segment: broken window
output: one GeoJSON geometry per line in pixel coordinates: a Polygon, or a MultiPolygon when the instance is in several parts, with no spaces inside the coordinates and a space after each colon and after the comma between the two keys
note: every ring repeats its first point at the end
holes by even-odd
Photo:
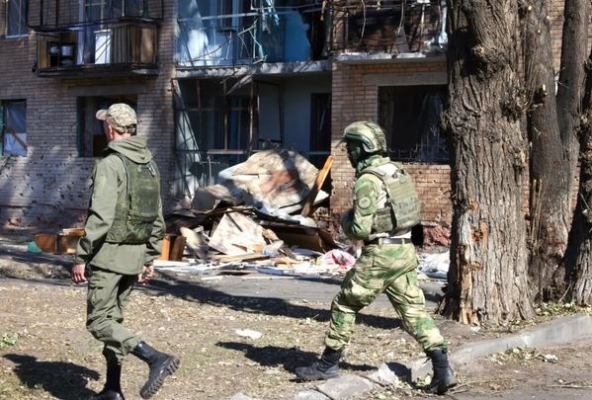
{"type": "Polygon", "coordinates": [[[27,156],[26,112],[26,100],[12,100],[10,101],[0,101],[0,132],[2,136],[2,147],[1,152],[2,156],[14,155],[19,156],[27,156]]]}
{"type": "Polygon", "coordinates": [[[389,154],[393,159],[403,161],[429,162],[448,161],[449,157],[448,143],[446,138],[442,135],[440,127],[440,120],[447,98],[446,85],[421,85],[419,86],[403,86],[379,87],[379,124],[386,130],[389,146],[389,154]]]}
{"type": "Polygon", "coordinates": [[[6,37],[15,37],[28,35],[27,18],[27,0],[7,0],[6,3],[7,8],[6,17],[6,37]]]}
{"type": "Polygon", "coordinates": [[[101,157],[103,151],[107,146],[107,140],[104,133],[103,121],[96,119],[96,112],[100,109],[105,109],[114,103],[123,102],[136,109],[137,100],[136,96],[111,96],[79,97],[77,103],[78,131],[78,155],[81,157],[101,157]]]}
{"type": "Polygon", "coordinates": [[[250,83],[229,93],[237,80],[226,80],[222,82],[207,80],[186,79],[180,80],[175,92],[175,119],[176,123],[175,148],[177,171],[175,186],[179,193],[192,194],[196,187],[215,183],[215,178],[219,171],[246,160],[250,153],[257,136],[257,102],[250,83]]]}
{"type": "Polygon", "coordinates": [[[176,60],[179,65],[188,66],[248,64],[260,61],[274,62],[310,60],[312,54],[319,57],[324,50],[324,24],[321,17],[321,3],[311,2],[297,6],[292,1],[262,0],[180,0],[178,11],[178,32],[176,38],[176,60]]]}
{"type": "Polygon", "coordinates": [[[251,121],[251,114],[256,114],[254,102],[249,91],[250,84],[229,94],[228,90],[234,85],[230,79],[222,83],[208,80],[186,80],[179,83],[183,102],[183,110],[177,110],[183,112],[187,115],[192,133],[195,137],[197,145],[201,151],[227,162],[243,162],[246,157],[236,155],[246,153],[251,145],[254,126],[251,121]]]}

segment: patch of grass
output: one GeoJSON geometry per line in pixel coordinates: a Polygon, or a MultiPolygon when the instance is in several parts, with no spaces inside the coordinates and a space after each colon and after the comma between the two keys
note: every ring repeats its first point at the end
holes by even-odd
{"type": "Polygon", "coordinates": [[[15,346],[18,341],[20,337],[21,336],[17,333],[4,333],[0,338],[0,349],[4,349],[8,347],[15,346]]]}
{"type": "Polygon", "coordinates": [[[487,356],[487,359],[499,365],[505,365],[511,362],[515,363],[519,365],[527,365],[532,361],[536,359],[540,358],[540,353],[536,349],[532,348],[522,348],[518,347],[516,348],[509,349],[503,352],[497,353],[487,356]]]}
{"type": "Polygon", "coordinates": [[[569,315],[577,313],[583,313],[590,314],[592,308],[588,306],[584,307],[576,305],[576,304],[572,302],[570,303],[543,303],[535,310],[538,316],[560,316],[569,315]]]}

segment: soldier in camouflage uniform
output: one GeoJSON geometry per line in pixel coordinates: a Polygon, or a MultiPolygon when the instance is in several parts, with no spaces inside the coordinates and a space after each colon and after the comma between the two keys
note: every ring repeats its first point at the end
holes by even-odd
{"type": "Polygon", "coordinates": [[[361,120],[346,127],[343,137],[347,147],[348,157],[356,172],[353,209],[342,216],[343,231],[350,239],[363,240],[365,244],[355,267],[349,271],[332,303],[329,331],[325,340],[325,349],[319,361],[310,366],[297,368],[296,373],[299,378],[306,380],[328,379],[337,376],[339,371],[339,359],[344,348],[348,345],[353,333],[357,314],[363,308],[371,304],[380,293],[384,292],[401,318],[405,330],[417,340],[432,362],[434,374],[428,392],[442,394],[457,383],[449,366],[445,341],[432,318],[425,310],[425,299],[417,278],[417,258],[414,246],[411,241],[411,227],[419,222],[420,203],[410,178],[403,169],[384,156],[387,150],[384,132],[377,124],[361,120]]]}
{"type": "Polygon", "coordinates": [[[124,400],[120,384],[122,360],[130,352],[149,365],[149,377],[140,392],[141,398],[150,398],[159,390],[167,376],[175,372],[179,364],[179,359],[171,355],[159,352],[148,345],[138,336],[123,326],[123,310],[135,282],[146,283],[153,275],[152,261],[160,255],[165,230],[160,193],[160,178],[157,167],[147,146],[147,138],[135,136],[137,121],[135,112],[128,104],[119,103],[111,105],[107,110],[99,110],[96,116],[103,124],[108,143],[103,159],[96,164],[92,177],[93,191],[85,227],[85,236],[79,240],[72,275],[73,283],[88,282],[86,328],[95,338],[104,343],[103,354],[107,363],[106,382],[102,391],[91,398],[95,400],[124,400]]]}

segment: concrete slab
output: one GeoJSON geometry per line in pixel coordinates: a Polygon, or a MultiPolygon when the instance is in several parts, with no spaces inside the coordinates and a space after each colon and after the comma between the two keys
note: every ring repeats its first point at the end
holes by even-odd
{"type": "Polygon", "coordinates": [[[341,400],[357,396],[360,396],[378,386],[368,380],[356,375],[343,375],[337,378],[331,379],[317,386],[317,390],[333,400],[341,400]]]}
{"type": "Polygon", "coordinates": [[[293,399],[296,400],[329,400],[329,398],[321,393],[315,390],[310,389],[312,390],[304,390],[299,392],[294,395],[293,399]]]}

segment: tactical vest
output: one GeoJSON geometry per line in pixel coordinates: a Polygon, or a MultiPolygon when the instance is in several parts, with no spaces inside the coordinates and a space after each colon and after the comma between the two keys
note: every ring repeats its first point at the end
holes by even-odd
{"type": "Polygon", "coordinates": [[[117,156],[122,160],[126,174],[126,194],[125,198],[117,202],[114,220],[113,224],[106,237],[106,242],[126,244],[143,244],[147,242],[151,235],[154,223],[159,216],[160,188],[160,181],[158,169],[154,160],[144,164],[136,163],[120,153],[113,152],[112,154],[117,156]]]}
{"type": "Polygon", "coordinates": [[[392,235],[400,234],[410,229],[421,221],[420,213],[421,209],[421,204],[410,175],[398,164],[394,163],[397,167],[397,171],[393,177],[389,175],[381,169],[374,167],[369,167],[363,170],[362,174],[369,173],[379,178],[383,183],[387,196],[387,203],[385,207],[377,210],[372,225],[372,233],[388,233],[392,235]]]}

